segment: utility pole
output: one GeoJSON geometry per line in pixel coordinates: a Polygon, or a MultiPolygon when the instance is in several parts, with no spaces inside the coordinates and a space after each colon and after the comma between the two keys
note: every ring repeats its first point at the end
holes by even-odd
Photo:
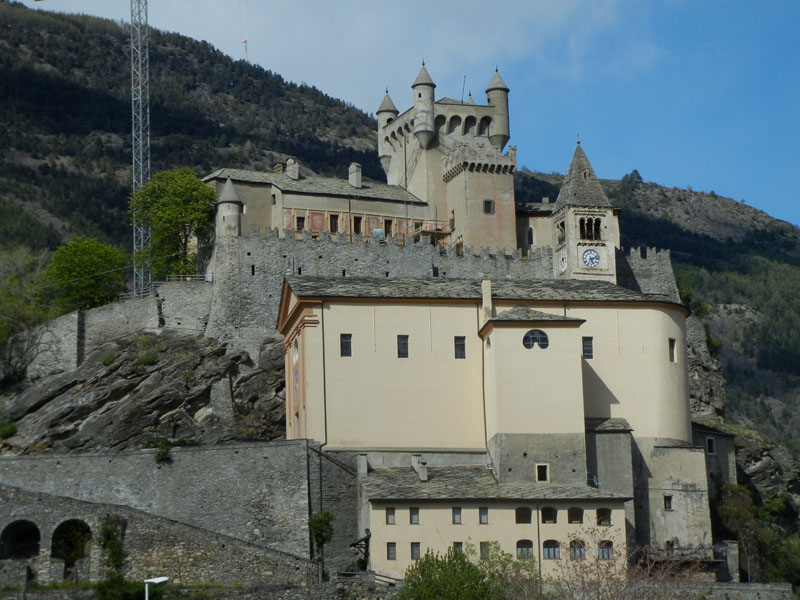
{"type": "MultiPolygon", "coordinates": [[[[132,119],[132,192],[135,193],[150,180],[150,122],[149,99],[149,36],[147,0],[131,0],[131,97],[132,119]]],[[[141,259],[141,253],[150,241],[151,233],[149,224],[133,214],[133,253],[134,257],[133,278],[133,297],[142,297],[149,294],[152,286],[151,275],[148,264],[141,259]]]]}

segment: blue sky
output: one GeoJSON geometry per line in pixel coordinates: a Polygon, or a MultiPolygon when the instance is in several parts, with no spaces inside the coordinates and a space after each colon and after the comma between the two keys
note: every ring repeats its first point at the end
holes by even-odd
{"type": "MultiPolygon", "coordinates": [[[[460,98],[464,77],[477,102],[485,102],[484,92],[496,65],[510,89],[511,142],[518,147],[518,165],[545,172],[566,171],[578,135],[599,177],[616,179],[636,168],[646,181],[719,193],[746,202],[779,218],[800,226],[800,188],[794,181],[800,160],[795,139],[800,132],[800,3],[796,0],[508,0],[501,3],[481,0],[448,1],[318,0],[150,0],[150,25],[208,41],[235,58],[245,58],[243,39],[248,39],[248,58],[294,82],[304,82],[369,112],[375,111],[387,86],[400,111],[411,105],[411,86],[423,58],[437,86],[436,95],[460,98]]],[[[38,8],[90,14],[129,21],[130,0],[23,0],[24,4],[38,8]]]]}

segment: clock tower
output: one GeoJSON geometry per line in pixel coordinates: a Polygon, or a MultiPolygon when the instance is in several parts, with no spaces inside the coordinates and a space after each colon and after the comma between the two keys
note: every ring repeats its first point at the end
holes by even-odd
{"type": "Polygon", "coordinates": [[[612,207],[579,141],[551,215],[552,236],[554,252],[554,269],[556,278],[605,280],[616,284],[616,249],[620,247],[618,219],[618,211],[612,207]]]}

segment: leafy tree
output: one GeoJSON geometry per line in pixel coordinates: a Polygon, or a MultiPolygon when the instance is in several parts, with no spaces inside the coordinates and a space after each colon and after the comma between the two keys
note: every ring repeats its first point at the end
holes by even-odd
{"type": "Polygon", "coordinates": [[[434,554],[429,551],[421,558],[408,568],[405,574],[404,584],[398,595],[398,600],[499,600],[503,597],[500,583],[484,571],[463,552],[451,547],[445,555],[434,554]]]}
{"type": "Polygon", "coordinates": [[[154,275],[161,276],[168,274],[192,274],[196,272],[197,264],[196,250],[192,248],[192,241],[206,236],[212,227],[216,196],[214,190],[201,182],[189,167],[159,172],[131,197],[130,210],[131,217],[150,224],[152,235],[149,247],[142,258],[149,260],[154,275]]]}
{"type": "Polygon", "coordinates": [[[309,519],[309,528],[317,551],[321,556],[324,546],[332,539],[333,533],[333,523],[334,514],[327,510],[320,513],[313,514],[309,519]]]}
{"type": "Polygon", "coordinates": [[[128,258],[124,251],[91,238],[78,238],[56,250],[48,268],[45,279],[48,286],[47,294],[59,312],[66,312],[77,309],[88,309],[114,301],[124,289],[124,269],[128,258]]]}

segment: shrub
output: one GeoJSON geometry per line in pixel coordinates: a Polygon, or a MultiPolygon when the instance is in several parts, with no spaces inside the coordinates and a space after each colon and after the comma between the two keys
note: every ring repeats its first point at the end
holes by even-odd
{"type": "Polygon", "coordinates": [[[332,523],[334,516],[331,512],[326,510],[320,513],[316,513],[309,518],[309,529],[316,548],[317,552],[321,554],[324,547],[332,538],[333,534],[333,527],[332,523]]]}
{"type": "Polygon", "coordinates": [[[503,597],[500,585],[494,581],[476,564],[470,561],[466,554],[451,547],[445,555],[434,554],[429,551],[406,570],[404,584],[398,595],[398,600],[498,600],[503,597]]]}
{"type": "Polygon", "coordinates": [[[158,363],[159,357],[157,352],[150,351],[143,354],[137,361],[139,365],[146,366],[150,366],[154,365],[158,363]]]}
{"type": "Polygon", "coordinates": [[[15,435],[17,429],[16,424],[12,421],[8,420],[6,421],[0,422],[0,439],[5,439],[15,435]]]}

